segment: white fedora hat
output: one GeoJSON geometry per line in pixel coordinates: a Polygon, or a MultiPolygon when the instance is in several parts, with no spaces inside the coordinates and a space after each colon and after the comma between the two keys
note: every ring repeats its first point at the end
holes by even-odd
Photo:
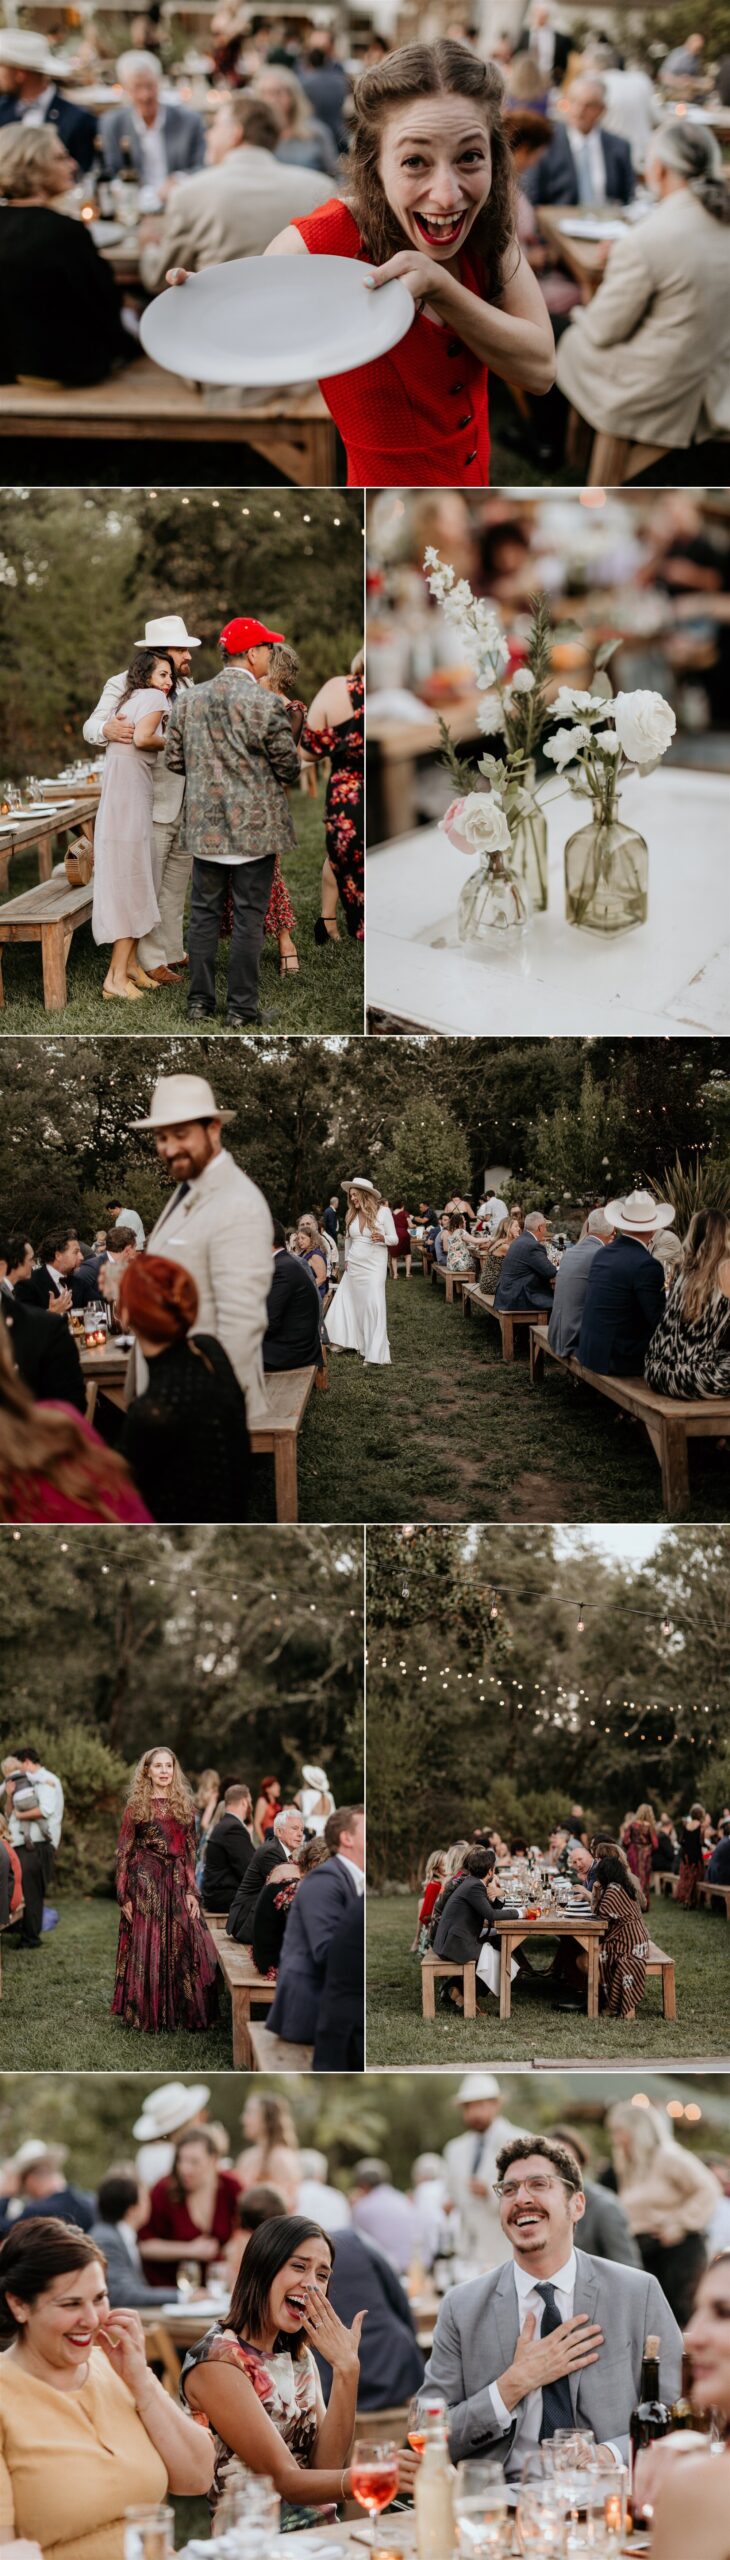
{"type": "Polygon", "coordinates": [[[173,614],[146,621],[144,641],[136,641],[133,645],[137,647],[151,646],[185,648],[194,648],[202,645],[200,639],[188,634],[183,616],[173,614]]]}
{"type": "Polygon", "coordinates": [[[209,2086],[192,2083],[188,2086],[180,2082],[171,2081],[157,2088],[144,2101],[142,2113],[132,2127],[133,2138],[141,2142],[171,2134],[189,2122],[208,2104],[211,2094],[209,2086]]]}
{"type": "Polygon", "coordinates": [[[58,70],[57,63],[45,37],[41,33],[26,29],[2,27],[0,31],[0,63],[5,67],[55,74],[58,70]]]}
{"type": "Polygon", "coordinates": [[[636,1190],[623,1198],[608,1201],[605,1206],[605,1217],[610,1226],[620,1233],[625,1232],[649,1236],[672,1225],[676,1212],[671,1204],[657,1202],[647,1190],[636,1190]]]}
{"type": "Polygon", "coordinates": [[[217,1104],[210,1084],[205,1078],[189,1074],[180,1074],[160,1078],[154,1087],[149,1116],[129,1125],[137,1130],[152,1130],[189,1122],[213,1119],[230,1122],[236,1116],[233,1110],[220,1108],[217,1104]]]}
{"type": "Polygon", "coordinates": [[[381,1196],[375,1183],[367,1177],[351,1177],[340,1185],[341,1189],[346,1193],[353,1189],[358,1189],[362,1191],[370,1191],[381,1196]]]}
{"type": "Polygon", "coordinates": [[[308,1787],[317,1789],[321,1792],[329,1792],[329,1780],[326,1772],[314,1764],[302,1764],[302,1776],[308,1787]]]}
{"type": "Polygon", "coordinates": [[[466,2074],[457,2092],[454,2103],[462,2105],[501,2098],[502,2093],[499,2082],[493,2074],[476,2070],[466,2074]]]}

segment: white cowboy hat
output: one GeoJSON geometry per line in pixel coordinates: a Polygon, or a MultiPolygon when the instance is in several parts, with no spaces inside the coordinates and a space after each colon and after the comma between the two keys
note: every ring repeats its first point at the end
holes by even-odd
{"type": "Polygon", "coordinates": [[[3,27],[0,31],[0,64],[7,67],[33,71],[43,74],[58,75],[58,65],[45,37],[40,33],[25,29],[3,27]]]}
{"type": "Polygon", "coordinates": [[[329,1782],[326,1772],[321,1768],[313,1764],[302,1764],[302,1776],[307,1785],[312,1788],[316,1788],[321,1792],[329,1792],[329,1782]]]}
{"type": "Polygon", "coordinates": [[[499,2082],[493,2074],[475,2070],[466,2074],[456,2094],[454,2103],[461,2106],[482,2101],[501,2098],[502,2093],[499,2082]]]}
{"type": "Polygon", "coordinates": [[[132,2127],[133,2138],[141,2142],[172,2134],[193,2119],[210,2101],[211,2091],[205,2084],[185,2084],[173,2080],[157,2088],[144,2100],[142,2113],[132,2127]]]}
{"type": "Polygon", "coordinates": [[[144,640],[134,642],[135,647],[152,646],[185,648],[193,648],[202,645],[200,639],[187,634],[184,618],[178,615],[173,614],[146,621],[144,640]]]}
{"type": "Polygon", "coordinates": [[[605,1206],[605,1216],[608,1223],[616,1232],[652,1235],[673,1224],[676,1211],[672,1205],[657,1202],[647,1190],[635,1190],[624,1198],[608,1201],[605,1206]]]}
{"type": "Polygon", "coordinates": [[[236,1116],[233,1110],[220,1108],[217,1104],[210,1084],[205,1078],[187,1073],[160,1078],[154,1087],[149,1116],[130,1125],[133,1129],[150,1130],[191,1122],[212,1119],[229,1122],[236,1116]]]}
{"type": "Polygon", "coordinates": [[[346,1193],[353,1189],[368,1191],[379,1194],[378,1187],[368,1177],[353,1177],[341,1184],[342,1191],[346,1193]]]}

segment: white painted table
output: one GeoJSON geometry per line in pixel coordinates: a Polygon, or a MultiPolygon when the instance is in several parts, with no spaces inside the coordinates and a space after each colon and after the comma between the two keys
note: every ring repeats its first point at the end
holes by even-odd
{"type": "Polygon", "coordinates": [[[648,921],[623,935],[602,936],[567,925],[562,861],[565,841],[590,816],[590,804],[548,781],[541,793],[549,821],[549,904],[515,952],[498,955],[457,943],[455,908],[471,866],[436,828],[422,829],[368,854],[366,973],[368,1006],[403,1017],[411,1025],[445,1034],[647,1036],[726,1032],[730,1029],[730,776],[674,766],[630,783],[621,791],[621,817],[637,826],[650,846],[648,921]]]}

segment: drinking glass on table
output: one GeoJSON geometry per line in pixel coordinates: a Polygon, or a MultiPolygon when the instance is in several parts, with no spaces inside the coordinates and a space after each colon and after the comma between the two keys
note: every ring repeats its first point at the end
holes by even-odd
{"type": "Polygon", "coordinates": [[[437,2391],[425,2388],[415,2394],[409,2405],[406,2428],[407,2441],[412,2450],[420,2456],[425,2449],[426,2443],[442,2436],[447,2432],[448,2408],[444,2396],[437,2391]]]}
{"type": "Polygon", "coordinates": [[[457,2546],[461,2560],[506,2560],[512,2548],[513,2519],[506,2482],[501,2464],[495,2461],[469,2461],[459,2465],[454,2490],[454,2512],[457,2546]]]}
{"type": "MultiPolygon", "coordinates": [[[[370,2442],[366,2439],[355,2441],[350,2469],[352,2495],[367,2514],[374,2529],[379,2516],[395,2497],[398,2486],[398,2447],[394,2441],[370,2442]]],[[[374,2531],[368,2539],[374,2548],[374,2531]]]]}
{"type": "Polygon", "coordinates": [[[96,1350],[105,1347],[108,1333],[107,1310],[100,1298],[99,1300],[89,1300],[83,1312],[85,1345],[87,1350],[96,1350]]]}
{"type": "Polygon", "coordinates": [[[516,2513],[517,2547],[522,2555],[536,2555],[536,2560],[554,2560],[554,2555],[563,2555],[567,2550],[568,2504],[564,2488],[557,2474],[539,2481],[530,2479],[520,2485],[516,2513]]]}
{"type": "Polygon", "coordinates": [[[174,2516],[172,2508],[166,2505],[131,2507],[125,2510],[124,2560],[174,2560],[174,2516]]]}
{"type": "Polygon", "coordinates": [[[188,2298],[202,2289],[203,2273],[201,2263],[191,2258],[187,2260],[181,2260],[178,2266],[177,2275],[177,2291],[184,2298],[188,2298]]]}

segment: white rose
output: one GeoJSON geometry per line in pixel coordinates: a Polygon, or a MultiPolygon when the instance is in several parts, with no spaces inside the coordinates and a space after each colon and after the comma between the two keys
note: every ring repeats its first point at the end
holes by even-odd
{"type": "Polygon", "coordinates": [[[545,756],[555,763],[560,772],[590,743],[590,731],[586,725],[577,724],[573,729],[561,728],[552,739],[546,742],[544,746],[545,756]]]}
{"type": "Polygon", "coordinates": [[[637,766],[640,771],[651,770],[667,750],[676,730],[675,712],[661,695],[653,691],[641,689],[631,693],[617,692],[611,707],[620,746],[628,761],[637,766]]]}
{"type": "Polygon", "coordinates": [[[593,732],[593,744],[606,754],[617,757],[621,751],[621,743],[615,732],[611,730],[593,732]]]}
{"type": "Polygon", "coordinates": [[[518,695],[527,695],[535,688],[535,676],[527,667],[518,670],[512,678],[511,687],[512,693],[518,695]]]}
{"type": "Polygon", "coordinates": [[[500,693],[495,689],[489,689],[480,694],[479,719],[480,730],[486,735],[497,734],[504,731],[505,723],[503,702],[500,693]]]}
{"type": "Polygon", "coordinates": [[[470,849],[484,856],[509,850],[510,844],[509,826],[498,795],[491,793],[472,793],[465,798],[460,820],[461,830],[470,849]]]}
{"type": "Polygon", "coordinates": [[[560,719],[594,717],[602,713],[604,709],[604,699],[588,691],[581,691],[562,685],[551,706],[552,715],[560,719]]]}

